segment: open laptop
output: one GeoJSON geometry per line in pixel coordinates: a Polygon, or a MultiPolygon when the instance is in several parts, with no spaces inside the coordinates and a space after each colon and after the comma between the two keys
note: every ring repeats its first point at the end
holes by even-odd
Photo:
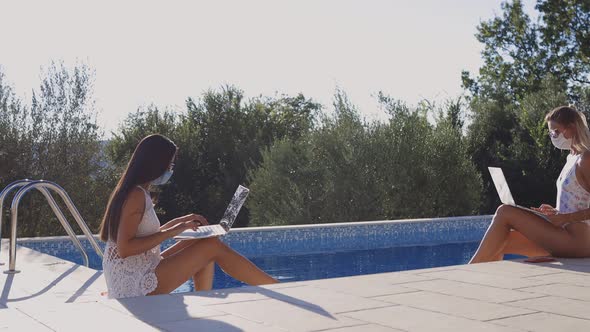
{"type": "Polygon", "coordinates": [[[502,170],[501,168],[493,167],[488,167],[491,176],[502,203],[508,205],[512,206],[528,211],[537,215],[550,222],[547,216],[537,211],[516,204],[511,193],[502,170]]]}
{"type": "Polygon", "coordinates": [[[239,212],[249,193],[249,189],[240,185],[237,189],[232,198],[219,224],[203,226],[198,227],[197,230],[186,230],[174,237],[174,239],[181,240],[197,239],[222,236],[229,232],[239,212]]]}

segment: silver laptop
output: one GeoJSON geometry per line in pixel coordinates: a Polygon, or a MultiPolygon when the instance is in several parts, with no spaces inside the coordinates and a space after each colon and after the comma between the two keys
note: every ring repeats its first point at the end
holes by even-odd
{"type": "Polygon", "coordinates": [[[180,240],[196,239],[223,236],[229,232],[239,212],[249,193],[249,189],[240,185],[237,189],[232,198],[219,224],[198,227],[196,231],[190,230],[186,230],[173,238],[175,239],[180,240]]]}
{"type": "Polygon", "coordinates": [[[502,203],[508,205],[512,206],[528,211],[537,215],[548,221],[550,221],[547,216],[537,211],[516,204],[514,200],[502,170],[501,168],[493,167],[488,167],[491,176],[502,203]]]}

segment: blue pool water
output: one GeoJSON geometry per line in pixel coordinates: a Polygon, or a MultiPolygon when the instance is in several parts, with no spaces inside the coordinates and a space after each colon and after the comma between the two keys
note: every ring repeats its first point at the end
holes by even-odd
{"type": "MultiPolygon", "coordinates": [[[[222,240],[251,260],[264,271],[283,282],[319,279],[409,270],[463,264],[473,255],[490,221],[490,216],[475,216],[399,222],[385,222],[326,225],[319,225],[308,227],[284,227],[252,229],[233,231],[222,240]]],[[[82,258],[68,238],[48,239],[39,238],[30,240],[19,241],[20,245],[76,263],[82,264],[82,258]]],[[[228,276],[217,267],[215,272],[214,289],[242,286],[241,283],[228,276]]],[[[92,250],[88,241],[82,241],[88,253],[90,260],[90,268],[99,270],[103,267],[100,258],[92,250]]],[[[176,290],[176,292],[193,291],[192,279],[176,290]]],[[[161,245],[163,250],[175,242],[168,240],[161,245]]]]}
{"type": "MultiPolygon", "coordinates": [[[[293,255],[262,257],[249,257],[255,264],[268,273],[282,282],[310,280],[390,272],[463,264],[467,262],[477,248],[478,242],[473,243],[461,243],[426,246],[398,247],[378,249],[293,255]]],[[[228,276],[217,268],[214,283],[214,288],[224,288],[241,286],[243,284],[228,276]]],[[[191,291],[193,286],[191,281],[181,287],[178,291],[191,291]]]]}
{"type": "MultiPolygon", "coordinates": [[[[376,249],[289,255],[282,255],[255,257],[247,257],[257,266],[282,282],[310,280],[408,270],[463,264],[472,256],[478,246],[477,242],[421,246],[407,246],[376,249]]],[[[220,268],[216,267],[214,283],[214,289],[237,287],[242,286],[242,283],[228,276],[220,268]]],[[[69,242],[64,243],[63,250],[50,253],[64,259],[79,264],[83,264],[82,256],[72,248],[68,248],[69,242]]],[[[90,268],[102,270],[102,263],[99,257],[94,252],[88,251],[90,262],[90,268]]],[[[185,292],[194,290],[194,286],[191,280],[179,287],[175,292],[185,292]]]]}

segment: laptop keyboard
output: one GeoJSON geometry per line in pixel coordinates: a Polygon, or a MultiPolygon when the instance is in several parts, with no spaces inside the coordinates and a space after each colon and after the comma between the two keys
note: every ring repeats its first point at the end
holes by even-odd
{"type": "Polygon", "coordinates": [[[224,235],[227,233],[224,228],[219,225],[211,225],[209,226],[203,226],[199,227],[196,231],[190,230],[185,231],[174,238],[180,239],[201,238],[220,236],[224,235]]]}
{"type": "Polygon", "coordinates": [[[195,232],[197,234],[201,235],[201,234],[205,235],[218,236],[226,234],[226,232],[224,228],[219,225],[211,225],[209,226],[203,226],[198,228],[195,232]]]}

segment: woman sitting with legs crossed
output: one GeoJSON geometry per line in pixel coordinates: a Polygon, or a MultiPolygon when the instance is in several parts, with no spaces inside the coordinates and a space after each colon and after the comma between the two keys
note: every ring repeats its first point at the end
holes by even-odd
{"type": "Polygon", "coordinates": [[[590,257],[590,133],[584,114],[570,107],[562,106],[551,111],[545,117],[552,143],[559,149],[570,151],[565,165],[557,181],[557,200],[556,209],[546,203],[534,209],[548,216],[550,223],[533,213],[507,205],[502,205],[498,208],[488,229],[479,247],[469,263],[476,263],[502,260],[504,255],[509,253],[527,256],[590,257]]]}

